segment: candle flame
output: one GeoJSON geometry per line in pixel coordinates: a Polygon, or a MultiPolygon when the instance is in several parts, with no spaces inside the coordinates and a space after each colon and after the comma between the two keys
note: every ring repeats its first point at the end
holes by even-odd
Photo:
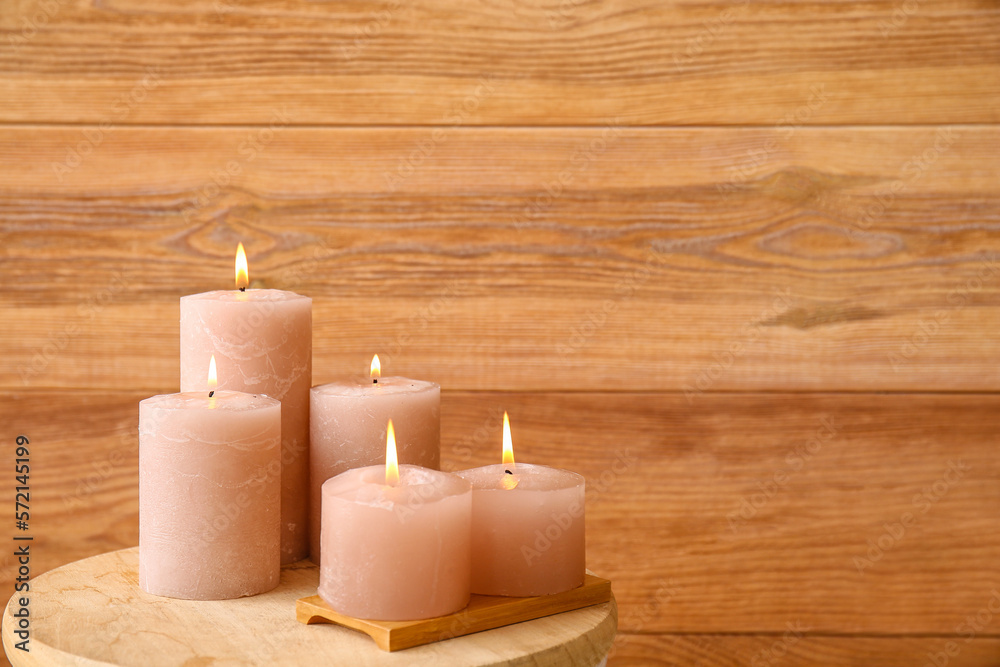
{"type": "Polygon", "coordinates": [[[370,377],[376,380],[381,377],[381,366],[379,358],[376,353],[373,357],[370,368],[370,377]]]}
{"type": "Polygon", "coordinates": [[[504,489],[510,490],[516,487],[518,483],[517,477],[513,473],[515,466],[508,413],[505,410],[503,422],[503,448],[502,463],[512,472],[509,474],[505,471],[503,476],[502,485],[504,489]]]}
{"type": "Polygon", "coordinates": [[[214,391],[217,387],[218,382],[217,379],[217,367],[215,357],[216,356],[212,355],[210,361],[207,384],[210,392],[214,391]]]}
{"type": "Polygon", "coordinates": [[[235,277],[236,289],[245,288],[249,286],[248,268],[248,264],[244,247],[240,241],[236,252],[235,267],[235,277]]]}
{"type": "Polygon", "coordinates": [[[388,421],[386,443],[386,484],[390,486],[395,486],[399,480],[399,475],[395,437],[393,423],[391,419],[388,421]]]}
{"type": "Polygon", "coordinates": [[[503,448],[502,463],[507,464],[514,465],[515,461],[514,460],[512,442],[509,419],[507,412],[505,410],[503,421],[503,448]]]}

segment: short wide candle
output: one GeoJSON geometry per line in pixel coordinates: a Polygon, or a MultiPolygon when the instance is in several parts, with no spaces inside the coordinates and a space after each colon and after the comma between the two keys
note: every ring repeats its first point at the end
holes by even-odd
{"type": "Polygon", "coordinates": [[[376,620],[411,620],[435,617],[453,613],[465,607],[469,602],[471,491],[468,482],[455,475],[410,465],[399,465],[399,481],[393,486],[386,485],[386,466],[379,465],[350,470],[325,482],[322,488],[322,552],[318,593],[333,609],[345,615],[376,620]]]}
{"type": "Polygon", "coordinates": [[[276,399],[231,391],[208,391],[155,396],[139,402],[139,586],[148,593],[175,598],[202,600],[226,599],[258,594],[273,589],[279,582],[279,558],[281,405],[276,399]]]}
{"type": "Polygon", "coordinates": [[[440,467],[440,387],[434,383],[399,377],[384,377],[373,383],[370,379],[353,381],[347,380],[313,387],[311,391],[310,421],[311,425],[310,440],[310,555],[313,562],[320,563],[322,547],[320,538],[321,488],[325,481],[350,469],[373,465],[382,462],[385,454],[384,435],[387,421],[392,418],[401,436],[398,445],[398,462],[436,469],[440,467]]]}
{"type": "Polygon", "coordinates": [[[455,473],[472,483],[473,489],[472,568],[472,593],[485,595],[534,596],[562,592],[582,585],[585,573],[585,545],[584,514],[585,480],[580,474],[545,466],[519,463],[490,465],[455,473]]]}

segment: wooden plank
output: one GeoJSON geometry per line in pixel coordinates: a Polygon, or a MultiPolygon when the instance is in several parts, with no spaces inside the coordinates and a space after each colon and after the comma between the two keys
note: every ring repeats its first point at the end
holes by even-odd
{"type": "Polygon", "coordinates": [[[275,113],[284,113],[294,124],[599,125],[618,117],[631,124],[842,124],[998,122],[997,85],[1000,80],[1000,12],[995,4],[963,0],[844,2],[662,2],[615,0],[530,3],[441,0],[318,3],[299,1],[239,3],[229,0],[148,3],[130,0],[94,5],[57,0],[22,0],[1,14],[0,121],[23,122],[246,124],[271,122],[275,113]],[[829,100],[817,105],[816,90],[824,91],[829,100]]]}
{"type": "Polygon", "coordinates": [[[260,285],[296,290],[314,297],[316,381],[366,368],[374,351],[389,357],[389,372],[432,378],[451,390],[682,390],[692,401],[708,390],[993,390],[1000,384],[1000,277],[1000,200],[994,182],[1000,167],[1000,129],[993,127],[741,129],[464,129],[438,136],[428,129],[230,129],[120,129],[106,135],[70,172],[56,171],[88,139],[80,127],[0,129],[1,318],[0,346],[9,362],[0,369],[0,387],[71,387],[168,389],[177,385],[177,301],[180,295],[231,285],[233,247],[242,239],[250,250],[252,275],[260,285]]]}
{"type": "MultiPolygon", "coordinates": [[[[442,464],[451,471],[492,462],[498,455],[501,409],[510,411],[517,460],[571,468],[587,476],[588,568],[613,582],[623,632],[783,633],[790,622],[807,626],[812,634],[960,634],[959,625],[988,605],[1000,583],[1000,464],[995,455],[995,434],[1000,426],[1000,395],[758,394],[710,394],[691,407],[680,394],[522,393],[443,393],[442,464]]],[[[137,544],[136,405],[141,393],[77,392],[4,393],[0,409],[11,442],[18,431],[32,438],[32,508],[36,574],[77,558],[137,544]]],[[[0,586],[9,590],[13,567],[9,556],[0,556],[0,586]]]]}
{"type": "Polygon", "coordinates": [[[715,667],[764,667],[772,665],[785,667],[823,665],[831,667],[851,667],[862,664],[868,667],[913,667],[943,665],[950,667],[995,667],[1000,657],[1000,638],[983,634],[950,636],[905,637],[826,637],[803,634],[796,629],[777,635],[699,635],[619,634],[608,664],[614,667],[640,666],[715,667]]]}

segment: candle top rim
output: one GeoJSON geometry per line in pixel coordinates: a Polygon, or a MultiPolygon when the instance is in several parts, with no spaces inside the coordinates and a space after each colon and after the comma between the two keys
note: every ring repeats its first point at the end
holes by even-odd
{"type": "Polygon", "coordinates": [[[304,300],[311,302],[313,298],[290,291],[271,288],[247,288],[244,292],[237,289],[221,289],[181,296],[181,300],[203,301],[218,301],[238,303],[251,302],[280,302],[304,300]]]}
{"type": "Polygon", "coordinates": [[[471,492],[472,488],[468,481],[454,474],[410,464],[399,464],[399,482],[394,486],[385,485],[385,466],[380,464],[348,470],[325,481],[322,486],[322,497],[350,503],[388,509],[407,504],[414,500],[419,500],[421,504],[429,504],[471,492]]]}
{"type": "Polygon", "coordinates": [[[254,394],[231,390],[215,390],[213,396],[209,398],[209,390],[204,391],[175,393],[157,395],[141,400],[139,404],[166,410],[188,410],[197,409],[228,412],[249,411],[272,407],[280,407],[280,401],[265,394],[254,394]]]}
{"type": "Polygon", "coordinates": [[[440,386],[433,382],[396,376],[387,376],[378,378],[378,383],[374,383],[371,379],[364,380],[358,379],[343,379],[311,387],[311,392],[317,395],[343,397],[372,397],[380,395],[414,394],[439,390],[440,386]]]}
{"type": "Polygon", "coordinates": [[[504,492],[544,492],[585,486],[585,479],[583,475],[572,471],[538,464],[518,463],[512,465],[499,463],[455,472],[455,474],[470,482],[474,490],[496,490],[504,492]],[[506,470],[511,470],[519,482],[514,489],[507,489],[502,485],[506,470]]]}

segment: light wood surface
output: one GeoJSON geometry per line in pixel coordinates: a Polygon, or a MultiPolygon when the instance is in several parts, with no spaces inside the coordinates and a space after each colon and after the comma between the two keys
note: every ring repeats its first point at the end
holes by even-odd
{"type": "Polygon", "coordinates": [[[144,593],[138,586],[138,547],[80,560],[44,574],[33,582],[31,609],[34,625],[30,652],[11,651],[11,606],[4,611],[3,644],[16,667],[107,664],[149,667],[186,665],[271,665],[346,664],[362,666],[398,665],[402,659],[407,665],[595,665],[603,659],[614,637],[617,609],[614,601],[414,648],[393,656],[378,649],[369,637],[353,630],[331,625],[306,625],[295,621],[295,600],[315,592],[319,577],[318,568],[307,560],[283,568],[279,587],[262,595],[223,601],[194,601],[165,598],[144,593]]]}
{"type": "Polygon", "coordinates": [[[473,594],[467,606],[458,612],[440,617],[410,621],[385,621],[364,619],[343,615],[332,608],[318,595],[312,595],[295,600],[296,620],[306,624],[332,623],[359,631],[371,637],[380,650],[392,652],[523,622],[599,604],[608,603],[612,599],[611,582],[587,573],[582,585],[570,590],[550,595],[530,597],[510,597],[473,594]]]}
{"type": "Polygon", "coordinates": [[[298,291],[314,298],[315,381],[363,370],[378,351],[392,374],[433,378],[449,389],[674,391],[801,390],[987,391],[1000,384],[1000,365],[982,361],[1000,357],[1000,339],[981,333],[1000,329],[1000,239],[995,228],[999,213],[1000,134],[995,127],[949,129],[947,148],[912,182],[908,164],[938,142],[940,128],[803,129],[790,136],[778,129],[625,130],[579,169],[573,155],[603,134],[599,129],[530,130],[468,129],[452,135],[392,193],[382,177],[430,133],[425,129],[288,129],[281,132],[209,205],[190,211],[218,166],[238,156],[246,129],[120,129],[60,184],[51,167],[80,134],[80,129],[0,129],[0,204],[7,212],[0,317],[19,323],[0,332],[8,363],[0,367],[0,386],[163,389],[176,386],[178,297],[231,285],[234,247],[241,239],[250,251],[251,277],[263,285],[298,291]],[[772,148],[746,179],[731,170],[752,151],[772,148]],[[902,178],[905,184],[880,217],[861,216],[902,178]],[[572,174],[563,194],[549,203],[543,185],[568,168],[572,174]]]}
{"type": "Polygon", "coordinates": [[[824,86],[832,99],[805,119],[815,124],[996,122],[1000,116],[995,96],[1000,75],[1000,11],[994,2],[967,0],[874,1],[865,3],[621,0],[528,2],[469,0],[388,0],[382,3],[212,0],[161,1],[120,0],[94,5],[57,0],[19,1],[0,16],[5,53],[0,72],[0,119],[8,122],[218,124],[266,123],[282,108],[299,124],[592,125],[617,117],[641,124],[780,124],[808,103],[813,88],[824,86]],[[134,107],[121,103],[151,70],[159,82],[134,107]],[[497,89],[491,95],[476,95],[483,78],[497,89]]]}

